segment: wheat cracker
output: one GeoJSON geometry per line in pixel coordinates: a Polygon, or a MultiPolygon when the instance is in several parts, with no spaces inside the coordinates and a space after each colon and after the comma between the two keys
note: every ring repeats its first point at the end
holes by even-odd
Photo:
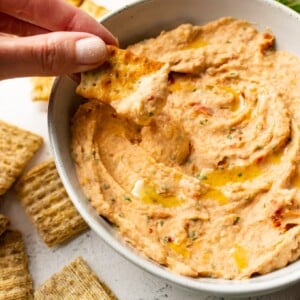
{"type": "Polygon", "coordinates": [[[36,166],[23,175],[16,184],[15,189],[23,207],[33,223],[36,227],[41,237],[48,246],[53,246],[61,243],[67,240],[86,229],[87,225],[78,212],[69,198],[61,181],[53,160],[49,160],[36,166]]]}
{"type": "Polygon", "coordinates": [[[36,300],[42,300],[46,299],[51,300],[78,300],[76,299],[85,300],[109,300],[116,299],[115,295],[114,295],[104,283],[99,280],[97,276],[87,264],[82,257],[78,257],[59,272],[55,274],[38,288],[34,295],[36,300]]]}
{"type": "Polygon", "coordinates": [[[7,230],[9,223],[9,219],[5,216],[1,214],[0,215],[0,236],[7,230]]]}
{"type": "Polygon", "coordinates": [[[0,300],[29,300],[33,299],[32,286],[32,280],[28,270],[28,261],[22,236],[19,231],[7,229],[0,237],[0,300]]]}
{"type": "Polygon", "coordinates": [[[39,136],[31,132],[22,129],[2,121],[0,121],[0,189],[0,195],[3,195],[12,185],[36,152],[39,149],[43,142],[43,139],[39,136]]]}

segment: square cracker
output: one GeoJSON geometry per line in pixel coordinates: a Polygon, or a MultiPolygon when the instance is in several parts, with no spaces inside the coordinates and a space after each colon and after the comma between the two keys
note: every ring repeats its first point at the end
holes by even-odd
{"type": "Polygon", "coordinates": [[[51,160],[38,165],[33,168],[19,179],[15,186],[15,189],[23,207],[33,223],[36,227],[41,237],[48,246],[54,246],[67,240],[88,227],[85,222],[77,211],[67,194],[61,181],[53,160],[51,160]]]}
{"type": "Polygon", "coordinates": [[[9,223],[9,219],[5,216],[1,214],[0,215],[0,236],[7,230],[9,223]]]}
{"type": "Polygon", "coordinates": [[[54,79],[54,77],[34,77],[32,78],[31,79],[31,99],[34,101],[48,101],[49,99],[52,86],[54,79]]]}
{"type": "Polygon", "coordinates": [[[30,275],[28,271],[28,261],[22,236],[20,232],[9,229],[1,235],[0,240],[0,300],[26,300],[33,299],[32,288],[32,280],[30,275]]]}
{"type": "Polygon", "coordinates": [[[23,169],[43,143],[43,139],[39,136],[35,134],[4,122],[0,120],[0,189],[0,195],[3,195],[12,185],[23,170],[23,169]]]}
{"type": "Polygon", "coordinates": [[[100,281],[95,273],[89,267],[82,257],[78,257],[72,262],[66,266],[59,272],[55,274],[38,288],[34,295],[36,300],[42,300],[46,299],[53,300],[106,300],[116,299],[115,295],[111,292],[105,284],[100,281]]]}

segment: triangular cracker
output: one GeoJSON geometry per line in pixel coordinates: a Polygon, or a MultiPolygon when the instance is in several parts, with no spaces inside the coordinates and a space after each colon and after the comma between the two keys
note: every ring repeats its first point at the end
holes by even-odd
{"type": "Polygon", "coordinates": [[[23,169],[43,143],[43,139],[39,136],[35,134],[4,122],[0,120],[0,189],[0,195],[4,194],[8,190],[18,177],[21,173],[23,169]]]}
{"type": "Polygon", "coordinates": [[[26,212],[37,229],[44,242],[50,247],[59,244],[72,237],[76,234],[84,230],[88,227],[74,206],[67,194],[57,172],[54,162],[50,160],[35,167],[21,177],[19,181],[16,184],[15,189],[26,212]]]}
{"type": "Polygon", "coordinates": [[[0,236],[0,300],[16,300],[20,299],[25,300],[33,299],[32,292],[32,282],[31,277],[28,271],[28,259],[26,254],[23,240],[20,232],[11,230],[8,230],[0,236]]]}
{"type": "Polygon", "coordinates": [[[7,230],[9,223],[9,219],[5,216],[1,214],[0,215],[0,236],[7,230]]]}
{"type": "Polygon", "coordinates": [[[168,91],[168,83],[169,65],[140,56],[138,56],[127,50],[123,50],[112,46],[107,46],[108,50],[108,56],[106,62],[98,68],[81,74],[81,82],[76,91],[82,96],[88,99],[95,99],[112,106],[120,116],[131,119],[138,124],[144,125],[149,123],[152,116],[161,111],[166,102],[168,91]]]}
{"type": "Polygon", "coordinates": [[[38,288],[34,295],[36,300],[42,300],[46,299],[53,300],[109,300],[116,299],[112,292],[100,281],[95,273],[89,267],[82,257],[78,257],[72,262],[66,266],[59,272],[55,274],[38,288]]]}

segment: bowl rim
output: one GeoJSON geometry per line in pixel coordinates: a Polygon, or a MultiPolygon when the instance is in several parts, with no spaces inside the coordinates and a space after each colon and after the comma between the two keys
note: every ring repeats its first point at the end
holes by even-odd
{"type": "MultiPolygon", "coordinates": [[[[102,217],[97,215],[97,220],[88,210],[85,205],[81,202],[77,193],[70,183],[68,175],[58,149],[53,117],[56,100],[55,96],[61,85],[65,77],[57,77],[54,81],[50,95],[48,110],[48,128],[50,144],[57,170],[68,194],[74,205],[92,230],[114,250],[129,261],[144,270],[160,278],[185,289],[196,292],[219,296],[230,296],[234,297],[262,295],[280,290],[294,284],[300,280],[300,265],[298,271],[289,272],[282,277],[274,278],[268,278],[268,281],[262,280],[257,282],[252,279],[245,280],[231,280],[208,278],[193,278],[176,274],[144,256],[140,255],[137,251],[114,236],[101,224],[102,217]]],[[[280,3],[275,0],[254,0],[258,2],[266,3],[279,9],[300,21],[300,14],[280,3]]],[[[138,0],[110,12],[100,19],[100,23],[111,18],[111,17],[121,13],[129,8],[143,4],[152,0],[138,0]]],[[[280,269],[264,275],[260,275],[259,278],[264,278],[271,274],[278,272],[283,269],[280,269]]]]}

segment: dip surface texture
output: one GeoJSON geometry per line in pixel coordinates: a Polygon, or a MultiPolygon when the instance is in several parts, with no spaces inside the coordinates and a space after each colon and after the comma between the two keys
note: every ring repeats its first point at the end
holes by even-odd
{"type": "Polygon", "coordinates": [[[76,163],[78,176],[85,193],[98,213],[114,224],[123,238],[141,253],[177,273],[194,277],[208,276],[217,278],[240,279],[270,272],[298,259],[300,254],[300,170],[299,166],[300,86],[300,59],[290,53],[274,50],[274,35],[269,31],[257,32],[252,25],[244,21],[230,18],[223,18],[202,26],[184,24],[169,32],[162,32],[157,38],[146,40],[127,48],[134,53],[169,64],[171,71],[169,75],[167,102],[162,111],[153,117],[149,125],[141,126],[125,118],[119,118],[111,107],[92,100],[80,106],[74,117],[72,125],[72,153],[76,163]]]}

